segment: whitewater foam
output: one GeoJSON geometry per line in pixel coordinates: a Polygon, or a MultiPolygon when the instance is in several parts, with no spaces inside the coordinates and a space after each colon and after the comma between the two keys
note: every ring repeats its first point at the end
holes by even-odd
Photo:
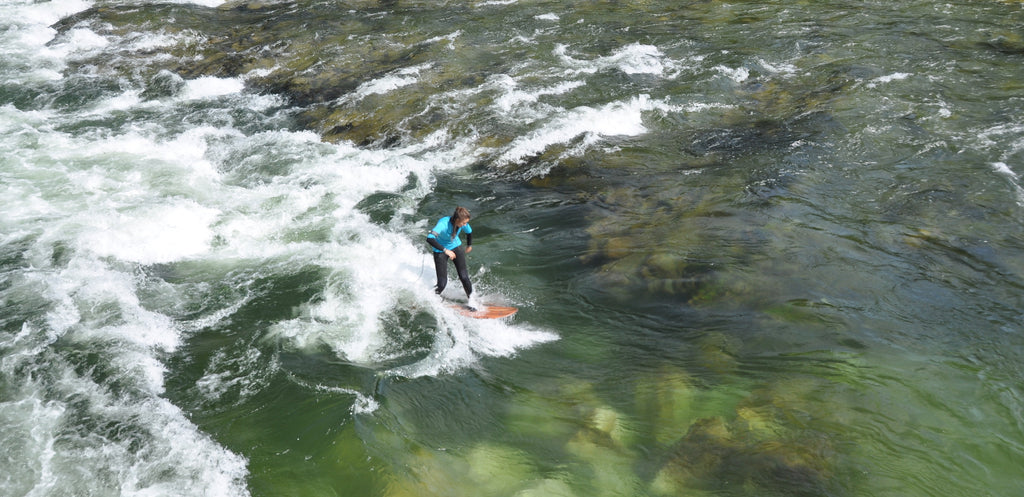
{"type": "MultiPolygon", "coordinates": [[[[644,94],[625,101],[611,103],[598,108],[580,107],[565,112],[535,131],[514,140],[501,155],[498,160],[499,164],[515,163],[527,157],[542,153],[550,146],[558,144],[569,144],[579,140],[565,155],[578,155],[604,138],[612,136],[635,136],[645,133],[647,129],[643,123],[643,113],[656,110],[673,111],[674,107],[662,101],[656,101],[644,94]]],[[[528,174],[541,176],[546,175],[551,166],[542,165],[531,170],[528,174]]]]}
{"type": "Polygon", "coordinates": [[[237,94],[243,91],[244,87],[244,82],[239,78],[221,78],[209,76],[205,76],[192,80],[186,80],[185,99],[205,99],[237,94]]]}
{"type": "Polygon", "coordinates": [[[895,73],[891,74],[872,79],[866,85],[867,88],[875,88],[881,85],[895,81],[898,81],[906,79],[912,76],[912,74],[900,72],[895,73]]]}
{"type": "Polygon", "coordinates": [[[591,60],[584,60],[575,58],[568,54],[568,46],[561,44],[555,46],[554,53],[563,63],[567,68],[566,75],[574,75],[582,73],[594,73],[611,68],[618,69],[627,74],[639,74],[662,75],[670,68],[676,65],[667,59],[657,46],[634,43],[620,48],[609,55],[591,60]]]}
{"type": "Polygon", "coordinates": [[[54,49],[56,53],[62,56],[68,56],[72,55],[79,56],[97,51],[110,45],[110,41],[106,38],[85,27],[75,27],[60,37],[59,42],[49,44],[50,47],[54,49]]]}
{"type": "Polygon", "coordinates": [[[1016,194],[1018,205],[1024,207],[1024,188],[1019,183],[1019,175],[1012,170],[1005,162],[997,162],[992,164],[992,165],[996,172],[1008,178],[1012,185],[1016,194]]]}
{"type": "Polygon", "coordinates": [[[85,0],[55,0],[44,3],[26,2],[0,6],[0,11],[5,15],[1,18],[12,23],[33,26],[51,26],[63,18],[85,10],[92,6],[92,2],[85,0]]]}
{"type": "Polygon", "coordinates": [[[220,214],[218,210],[201,206],[193,201],[181,200],[172,200],[164,205],[142,207],[128,211],[113,213],[107,218],[90,218],[81,222],[88,224],[82,228],[84,232],[80,240],[81,247],[93,252],[101,257],[111,256],[121,260],[147,264],[164,263],[191,257],[205,252],[214,236],[211,226],[220,214]]]}
{"type": "Polygon", "coordinates": [[[131,346],[119,352],[122,335],[111,333],[112,343],[80,331],[89,329],[82,319],[67,328],[48,333],[26,322],[16,337],[0,340],[0,371],[8,379],[18,379],[17,388],[8,392],[21,398],[0,401],[0,442],[11,457],[0,460],[0,470],[9,477],[0,482],[2,495],[76,495],[83,494],[156,495],[248,495],[244,485],[245,461],[213,443],[207,436],[199,434],[178,408],[151,393],[162,389],[162,367],[151,354],[131,346]],[[79,373],[67,352],[76,350],[108,356],[111,360],[97,364],[95,369],[117,372],[117,383],[104,385],[96,382],[90,369],[79,373]],[[53,348],[60,334],[65,338],[61,348],[53,348]]]}
{"type": "Polygon", "coordinates": [[[575,80],[565,81],[547,87],[525,89],[514,79],[510,75],[495,75],[489,79],[485,87],[499,91],[500,95],[494,99],[493,106],[497,115],[503,116],[509,119],[524,122],[532,122],[550,115],[555,110],[552,106],[538,103],[543,96],[564,94],[585,85],[584,81],[575,80]]]}
{"type": "Polygon", "coordinates": [[[354,100],[358,100],[370,95],[381,94],[385,94],[397,89],[414,84],[418,82],[420,73],[431,68],[434,65],[429,63],[399,69],[380,78],[363,83],[351,94],[341,98],[354,100]]]}
{"type": "Polygon", "coordinates": [[[558,334],[526,325],[511,325],[501,320],[476,319],[465,317],[436,299],[429,304],[437,320],[437,326],[442,335],[435,341],[427,356],[423,359],[391,370],[390,374],[407,377],[435,376],[452,372],[471,367],[484,357],[508,357],[523,349],[559,339],[558,334]]]}
{"type": "MultiPolygon", "coordinates": [[[[283,102],[279,97],[245,94],[245,78],[201,78],[175,81],[175,90],[144,98],[145,88],[126,88],[77,108],[21,110],[10,104],[0,108],[5,186],[0,195],[5,207],[3,243],[21,245],[4,298],[26,313],[20,335],[0,335],[3,375],[21,386],[0,402],[0,441],[16,453],[0,463],[0,472],[18,476],[0,484],[3,495],[246,495],[246,461],[211,439],[168,399],[168,359],[196,334],[228,321],[253,300],[252,282],[314,268],[325,276],[322,292],[255,338],[278,341],[286,350],[329,350],[341,358],[392,375],[420,376],[448,373],[474,365],[484,356],[509,356],[521,349],[558,338],[552,333],[513,322],[471,322],[441,303],[431,290],[433,271],[425,268],[424,220],[409,221],[440,172],[465,167],[479,159],[472,140],[455,143],[443,128],[413,144],[385,150],[364,150],[349,143],[325,144],[312,132],[269,131],[244,133],[234,128],[230,110],[245,108],[270,113],[283,102]],[[387,319],[407,311],[435,319],[414,331],[428,344],[411,351],[388,327],[387,319]],[[399,192],[391,222],[378,226],[360,208],[361,201],[378,192],[399,192]],[[80,126],[140,111],[132,123],[80,126]],[[179,132],[183,112],[196,122],[179,132]]],[[[59,83],[68,60],[102,51],[137,50],[175,43],[173,36],[101,36],[84,27],[75,27],[54,40],[52,5],[0,9],[20,20],[3,46],[32,70],[2,76],[30,82],[39,79],[59,83]]],[[[191,390],[201,406],[230,404],[257,395],[282,368],[275,358],[252,345],[214,351],[191,390]]],[[[382,94],[416,83],[431,64],[395,71],[359,87],[355,96],[382,94]]],[[[566,82],[532,91],[511,85],[498,105],[516,109],[539,108],[538,96],[568,92],[582,83],[566,82]]],[[[369,413],[378,407],[371,393],[343,386],[309,385],[321,391],[354,396],[353,413],[369,413]]],[[[594,133],[637,132],[610,122],[591,128],[594,133]]],[[[88,8],[88,3],[65,2],[64,11],[88,8]]],[[[428,41],[454,41],[459,32],[428,41]]]]}
{"type": "Polygon", "coordinates": [[[736,83],[741,83],[749,78],[750,73],[749,69],[743,67],[731,68],[723,65],[715,66],[715,70],[716,70],[736,83]]]}
{"type": "Polygon", "coordinates": [[[259,349],[250,346],[243,350],[233,349],[223,349],[214,354],[200,379],[196,381],[196,387],[208,403],[224,402],[230,393],[235,397],[231,399],[236,404],[246,401],[264,388],[279,370],[279,364],[275,359],[266,357],[259,349]]]}
{"type": "Polygon", "coordinates": [[[169,3],[191,4],[214,8],[226,4],[228,0],[170,0],[169,3]]]}
{"type": "Polygon", "coordinates": [[[1010,169],[1006,163],[1002,162],[992,163],[993,168],[999,173],[1003,174],[1015,180],[1018,179],[1018,175],[1010,169]]]}
{"type": "MultiPolygon", "coordinates": [[[[0,374],[11,387],[0,401],[0,442],[8,455],[0,460],[0,495],[247,495],[245,461],[202,434],[181,410],[163,398],[167,369],[162,359],[179,348],[183,335],[172,318],[140,301],[140,265],[178,260],[207,252],[218,209],[200,204],[188,186],[202,169],[204,147],[153,139],[153,130],[62,133],[55,128],[95,116],[105,117],[141,105],[137,91],[129,90],[78,110],[21,110],[10,104],[0,107],[0,127],[4,128],[3,157],[4,247],[14,243],[23,262],[11,261],[3,298],[12,307],[5,319],[22,322],[20,334],[0,334],[0,374]]],[[[89,2],[56,2],[0,7],[3,48],[10,64],[3,76],[7,81],[33,85],[42,80],[59,83],[68,60],[107,49],[115,41],[78,26],[58,37],[50,26],[66,15],[89,8],[89,2]]],[[[216,91],[193,91],[194,95],[226,94],[241,88],[237,85],[216,91]]]]}
{"type": "Polygon", "coordinates": [[[57,455],[54,434],[59,428],[66,409],[59,403],[46,401],[33,396],[21,400],[0,402],[0,443],[7,453],[18,457],[6,457],[0,461],[0,469],[5,473],[5,479],[0,484],[0,490],[4,491],[4,495],[20,495],[43,494],[36,489],[45,489],[48,483],[55,480],[54,460],[57,455]]]}

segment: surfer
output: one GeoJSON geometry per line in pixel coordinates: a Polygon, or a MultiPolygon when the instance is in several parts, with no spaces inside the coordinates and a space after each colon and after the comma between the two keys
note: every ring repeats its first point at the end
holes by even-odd
{"type": "Polygon", "coordinates": [[[440,295],[447,285],[448,261],[453,261],[459,277],[468,299],[472,293],[472,284],[469,277],[467,266],[467,255],[472,249],[472,229],[469,222],[471,216],[469,211],[465,207],[457,206],[451,216],[441,218],[427,236],[427,242],[433,249],[433,256],[437,279],[435,293],[440,295]],[[459,235],[464,232],[466,236],[466,244],[464,248],[459,235]]]}

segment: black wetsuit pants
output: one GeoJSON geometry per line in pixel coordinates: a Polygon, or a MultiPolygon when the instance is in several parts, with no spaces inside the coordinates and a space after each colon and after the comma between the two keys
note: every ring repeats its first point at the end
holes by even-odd
{"type": "MultiPolygon", "coordinates": [[[[469,277],[467,266],[467,256],[465,250],[465,246],[461,245],[451,250],[457,255],[453,261],[460,280],[468,297],[472,292],[472,284],[469,277]]],[[[448,265],[449,257],[443,252],[433,252],[437,281],[436,291],[439,295],[445,288],[448,280],[448,265]]]]}

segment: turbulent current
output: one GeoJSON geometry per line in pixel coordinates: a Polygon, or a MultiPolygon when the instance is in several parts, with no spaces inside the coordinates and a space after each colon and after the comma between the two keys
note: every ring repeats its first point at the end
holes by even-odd
{"type": "Polygon", "coordinates": [[[157,2],[0,0],[0,496],[379,496],[384,497],[877,496],[1018,497],[1024,490],[1024,18],[1020,1],[422,1],[157,2]],[[464,298],[457,280],[438,298],[426,232],[458,204],[473,212],[470,269],[478,300],[521,308],[513,318],[480,321],[459,315],[449,304],[464,298]]]}

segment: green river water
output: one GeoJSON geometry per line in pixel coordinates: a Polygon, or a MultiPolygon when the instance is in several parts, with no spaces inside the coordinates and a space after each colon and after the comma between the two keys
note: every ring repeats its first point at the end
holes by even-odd
{"type": "MultiPolygon", "coordinates": [[[[1012,497],[1024,494],[1024,8],[1020,1],[406,1],[176,2],[0,0],[0,302],[0,496],[145,496],[618,497],[663,496],[1012,497]],[[480,300],[519,306],[513,319],[490,321],[461,318],[432,292],[433,268],[424,236],[456,204],[473,212],[470,269],[480,300]]],[[[444,297],[459,300],[462,286],[453,280],[444,297]]]]}

